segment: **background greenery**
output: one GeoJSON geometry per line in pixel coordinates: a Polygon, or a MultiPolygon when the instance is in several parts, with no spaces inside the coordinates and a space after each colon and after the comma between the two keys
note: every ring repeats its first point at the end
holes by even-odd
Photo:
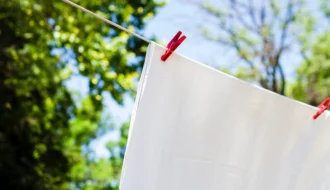
{"type": "MultiPolygon", "coordinates": [[[[119,176],[124,155],[129,123],[124,123],[120,128],[118,141],[109,143],[110,158],[96,159],[89,147],[90,142],[106,132],[113,130],[115,126],[108,115],[104,114],[104,93],[110,93],[113,99],[122,105],[125,93],[134,98],[136,83],[141,71],[147,44],[142,41],[110,27],[104,23],[58,0],[0,0],[0,189],[12,190],[70,189],[118,189],[119,176]],[[87,96],[82,96],[67,87],[64,83],[74,76],[88,77],[89,87],[87,96]]],[[[328,29],[330,25],[330,10],[329,2],[325,0],[318,0],[322,6],[317,10],[324,19],[329,21],[320,28],[317,24],[318,18],[313,17],[306,2],[299,0],[266,1],[260,4],[250,4],[251,0],[244,1],[226,0],[228,6],[218,9],[210,4],[192,1],[215,22],[211,24],[206,22],[201,32],[207,39],[234,50],[246,64],[238,66],[234,71],[224,68],[222,70],[252,83],[256,83],[269,90],[315,105],[330,95],[330,33],[328,29]],[[303,62],[299,63],[294,76],[286,76],[282,70],[293,64],[285,60],[284,53],[292,51],[292,47],[298,47],[303,62]],[[219,28],[217,33],[211,33],[215,27],[219,28]]],[[[95,0],[91,1],[75,0],[75,2],[138,33],[142,33],[145,25],[163,4],[148,0],[95,0]]]]}
{"type": "MultiPolygon", "coordinates": [[[[128,125],[123,125],[120,132],[121,138],[117,143],[109,144],[109,149],[112,154],[110,158],[97,160],[93,157],[87,145],[95,138],[106,131],[111,129],[112,125],[108,117],[101,114],[103,107],[102,92],[109,92],[118,103],[123,103],[123,94],[128,93],[133,94],[133,80],[138,78],[142,66],[147,44],[138,39],[129,36],[125,33],[114,29],[77,9],[70,6],[59,0],[54,1],[46,0],[3,0],[0,4],[0,141],[0,189],[20,190],[57,189],[118,189],[118,180],[124,152],[128,125]],[[88,95],[82,99],[75,98],[76,94],[66,87],[65,82],[73,75],[81,75],[89,78],[89,88],[88,95]]],[[[84,1],[80,0],[75,2],[101,15],[137,32],[142,31],[145,24],[155,13],[160,4],[153,1],[137,0],[119,0],[115,1],[103,0],[84,1]]]]}

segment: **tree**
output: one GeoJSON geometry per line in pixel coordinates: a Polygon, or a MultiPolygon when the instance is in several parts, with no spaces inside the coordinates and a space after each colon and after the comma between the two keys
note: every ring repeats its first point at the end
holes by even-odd
{"type": "MultiPolygon", "coordinates": [[[[117,185],[112,182],[118,180],[118,164],[121,160],[114,162],[115,155],[109,160],[101,160],[97,161],[91,157],[86,147],[90,141],[102,132],[111,128],[111,124],[105,122],[101,113],[103,108],[102,98],[103,92],[109,92],[118,103],[122,103],[124,93],[131,93],[134,85],[133,80],[139,76],[147,44],[122,32],[112,28],[90,16],[60,1],[36,0],[12,0],[0,3],[0,156],[0,178],[1,188],[6,189],[112,189],[117,185]],[[65,86],[65,82],[73,75],[81,75],[89,78],[89,92],[81,101],[77,101],[73,92],[65,86]]],[[[75,0],[81,5],[101,15],[137,32],[141,32],[146,22],[155,14],[156,9],[162,5],[153,1],[135,0],[123,0],[109,1],[105,0],[83,1],[75,0]]]]}
{"type": "Polygon", "coordinates": [[[323,25],[325,32],[318,34],[314,34],[315,27],[316,23],[312,22],[306,23],[306,31],[308,31],[305,35],[301,36],[301,40],[302,48],[301,52],[304,58],[304,60],[301,65],[297,69],[297,79],[292,85],[290,89],[290,95],[295,98],[299,100],[307,103],[313,105],[317,105],[324,101],[326,98],[330,97],[330,93],[329,89],[330,85],[330,36],[329,28],[330,24],[330,7],[326,0],[321,0],[321,9],[325,17],[328,22],[328,26],[323,25]],[[315,40],[311,36],[317,36],[315,40]]]}
{"type": "Polygon", "coordinates": [[[330,97],[330,93],[329,89],[330,85],[330,53],[329,49],[330,45],[330,32],[326,32],[324,35],[319,36],[313,47],[311,51],[312,55],[309,57],[307,57],[297,70],[297,79],[291,88],[291,92],[292,96],[301,101],[308,103],[312,105],[317,105],[319,104],[328,97],[330,97]]]}
{"type": "Polygon", "coordinates": [[[202,31],[205,37],[210,40],[226,46],[235,50],[237,54],[248,66],[243,69],[238,69],[236,76],[252,82],[258,82],[262,87],[280,94],[284,95],[287,87],[287,82],[284,69],[287,64],[283,58],[284,53],[291,51],[289,49],[300,42],[296,37],[297,33],[292,30],[298,18],[304,14],[304,2],[301,0],[287,0],[279,2],[274,0],[264,1],[257,3],[252,0],[246,1],[232,0],[221,3],[221,9],[212,4],[205,4],[195,3],[200,9],[208,15],[209,21],[202,31]]]}

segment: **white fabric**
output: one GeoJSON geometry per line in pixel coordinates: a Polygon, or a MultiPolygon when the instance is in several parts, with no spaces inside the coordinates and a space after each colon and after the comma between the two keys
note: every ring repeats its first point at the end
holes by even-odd
{"type": "Polygon", "coordinates": [[[164,48],[152,43],[148,49],[135,107],[132,119],[120,187],[121,190],[321,190],[330,189],[330,126],[329,111],[324,112],[316,121],[311,118],[317,111],[316,107],[309,106],[251,85],[240,80],[176,54],[172,54],[165,63],[160,60],[161,55],[165,52],[164,48]]]}

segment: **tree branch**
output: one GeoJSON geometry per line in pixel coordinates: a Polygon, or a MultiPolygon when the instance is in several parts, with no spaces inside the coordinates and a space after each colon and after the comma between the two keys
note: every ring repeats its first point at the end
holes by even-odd
{"type": "Polygon", "coordinates": [[[276,8],[274,3],[272,2],[271,1],[270,8],[271,6],[271,11],[272,11],[274,16],[273,17],[273,18],[270,23],[270,28],[274,28],[273,27],[275,23],[278,19],[279,17],[278,18],[279,14],[276,12],[276,8]]]}
{"type": "Polygon", "coordinates": [[[286,85],[286,78],[281,64],[278,64],[277,67],[279,70],[281,82],[281,88],[279,92],[281,95],[285,95],[286,85]]]}
{"type": "MultiPolygon", "coordinates": [[[[237,52],[240,53],[242,49],[241,48],[239,45],[239,43],[238,43],[236,34],[234,32],[230,31],[231,36],[234,43],[234,46],[237,52]]],[[[246,57],[244,57],[240,55],[239,55],[250,67],[252,70],[254,67],[254,63],[246,57]]]]}
{"type": "MultiPolygon", "coordinates": [[[[258,27],[255,27],[255,28],[251,25],[247,23],[247,21],[241,16],[243,15],[239,10],[237,6],[237,4],[236,0],[230,0],[230,4],[232,9],[233,9],[235,14],[233,16],[234,18],[236,14],[236,16],[237,20],[247,29],[248,29],[253,32],[258,33],[259,31],[258,32],[258,27]]],[[[242,4],[239,4],[243,7],[248,7],[242,4]]]]}
{"type": "Polygon", "coordinates": [[[249,0],[249,7],[248,5],[249,9],[249,14],[251,21],[255,26],[255,27],[259,28],[259,26],[257,22],[255,14],[255,10],[254,9],[253,10],[254,4],[253,0],[249,0]]]}
{"type": "Polygon", "coordinates": [[[294,5],[292,0],[289,0],[287,10],[286,17],[283,27],[282,34],[281,32],[280,47],[278,48],[281,48],[285,46],[285,42],[287,35],[288,28],[290,23],[293,21],[293,7],[294,5]]]}
{"type": "MultiPolygon", "coordinates": [[[[222,21],[218,24],[221,26],[222,30],[226,32],[230,37],[232,39],[232,43],[231,43],[227,41],[221,40],[216,40],[219,42],[223,44],[232,46],[238,53],[240,53],[242,49],[238,41],[238,37],[239,38],[235,32],[233,30],[231,26],[227,27],[227,22],[226,24],[225,20],[220,20],[222,21]]],[[[253,69],[254,67],[253,61],[248,59],[248,58],[241,56],[240,56],[250,67],[251,68],[253,69]]],[[[205,11],[208,11],[206,7],[202,5],[199,5],[200,8],[205,11]]],[[[213,12],[211,12],[209,11],[210,14],[216,17],[219,17],[219,15],[213,12]]],[[[241,39],[243,43],[248,43],[248,42],[242,39],[241,39]]],[[[233,19],[233,17],[229,17],[226,19],[233,19]]]]}

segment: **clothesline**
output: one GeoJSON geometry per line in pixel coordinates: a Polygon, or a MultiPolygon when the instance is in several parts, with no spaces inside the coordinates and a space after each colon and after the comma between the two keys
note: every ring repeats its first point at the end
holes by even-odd
{"type": "Polygon", "coordinates": [[[151,43],[151,41],[142,36],[131,31],[123,27],[118,24],[111,21],[96,14],[83,7],[72,2],[68,0],[63,0],[64,2],[81,10],[101,20],[113,26],[130,34],[148,43],[151,43]]]}

